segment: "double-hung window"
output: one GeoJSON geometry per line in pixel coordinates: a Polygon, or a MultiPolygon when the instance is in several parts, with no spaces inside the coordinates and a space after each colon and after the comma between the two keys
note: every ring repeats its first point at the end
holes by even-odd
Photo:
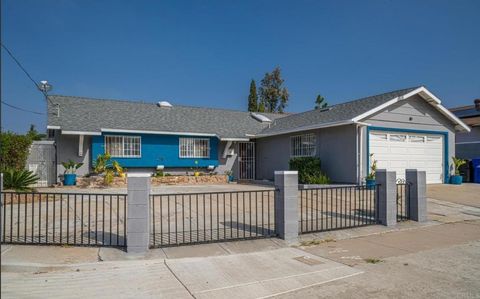
{"type": "Polygon", "coordinates": [[[210,140],[207,138],[179,138],[179,158],[210,158],[210,140]]]}
{"type": "Polygon", "coordinates": [[[105,153],[111,154],[111,157],[130,158],[137,158],[141,157],[141,136],[127,136],[109,135],[105,137],[105,153]]]}
{"type": "Polygon", "coordinates": [[[316,152],[316,138],[315,134],[311,133],[307,134],[292,136],[290,141],[291,145],[291,157],[304,157],[315,156],[316,152]]]}

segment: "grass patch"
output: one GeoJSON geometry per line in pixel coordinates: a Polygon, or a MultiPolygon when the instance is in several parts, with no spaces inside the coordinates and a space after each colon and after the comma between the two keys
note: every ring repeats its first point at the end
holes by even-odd
{"type": "Polygon", "coordinates": [[[324,243],[335,242],[335,239],[331,238],[328,238],[324,239],[316,239],[304,241],[303,241],[299,244],[302,246],[312,246],[319,245],[324,243]]]}
{"type": "Polygon", "coordinates": [[[376,264],[384,262],[383,260],[375,258],[368,258],[364,259],[365,262],[371,264],[376,264]]]}

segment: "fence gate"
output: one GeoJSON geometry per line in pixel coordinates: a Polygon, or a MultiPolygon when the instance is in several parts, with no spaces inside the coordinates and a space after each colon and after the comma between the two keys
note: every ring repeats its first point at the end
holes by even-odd
{"type": "Polygon", "coordinates": [[[397,222],[409,220],[410,218],[409,208],[410,204],[410,186],[411,184],[403,180],[399,180],[397,183],[397,222]]]}
{"type": "Polygon", "coordinates": [[[239,165],[239,180],[255,180],[255,142],[239,142],[239,153],[238,157],[239,165]]]}
{"type": "Polygon", "coordinates": [[[370,187],[364,186],[344,186],[340,187],[332,187],[300,190],[300,199],[299,203],[300,219],[300,233],[318,232],[376,224],[378,219],[377,210],[377,200],[378,190],[377,186],[370,187]]]}
{"type": "Polygon", "coordinates": [[[207,193],[165,194],[150,195],[150,211],[151,215],[150,234],[150,247],[162,247],[196,243],[219,242],[230,240],[261,238],[275,236],[275,221],[274,196],[275,190],[257,190],[253,191],[219,192],[207,193]]]}
{"type": "Polygon", "coordinates": [[[32,187],[47,187],[52,185],[56,183],[55,154],[55,145],[53,141],[34,141],[31,146],[28,158],[27,159],[27,164],[28,170],[32,171],[35,174],[40,178],[36,184],[32,187]]]}

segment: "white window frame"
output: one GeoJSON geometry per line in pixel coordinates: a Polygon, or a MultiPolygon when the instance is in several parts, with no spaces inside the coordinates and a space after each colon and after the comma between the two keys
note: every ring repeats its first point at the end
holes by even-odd
{"type": "Polygon", "coordinates": [[[115,154],[109,153],[111,157],[120,158],[141,158],[142,154],[142,147],[141,136],[118,135],[105,135],[104,138],[104,152],[107,153],[107,139],[110,138],[116,138],[121,141],[121,148],[120,150],[121,154],[115,154]],[[125,146],[125,140],[126,138],[136,140],[138,140],[139,148],[139,154],[137,155],[129,154],[125,154],[127,149],[125,146]]]}
{"type": "Polygon", "coordinates": [[[316,155],[317,142],[316,141],[316,133],[307,133],[309,134],[296,135],[290,137],[290,156],[295,158],[296,157],[312,157],[316,155]],[[310,143],[307,147],[306,143],[310,143]]]}
{"type": "Polygon", "coordinates": [[[180,137],[179,140],[179,144],[178,148],[179,152],[179,158],[189,158],[210,159],[210,138],[198,138],[180,137]],[[206,155],[200,154],[205,151],[196,147],[200,146],[204,146],[198,143],[206,143],[206,155]],[[182,148],[186,146],[188,148],[182,148]]]}

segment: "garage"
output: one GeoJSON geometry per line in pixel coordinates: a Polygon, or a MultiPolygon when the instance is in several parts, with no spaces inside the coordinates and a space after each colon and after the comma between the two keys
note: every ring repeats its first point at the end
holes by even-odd
{"type": "Polygon", "coordinates": [[[397,179],[405,179],[405,169],[418,169],[426,172],[426,179],[428,184],[439,183],[443,183],[445,174],[444,166],[445,156],[445,136],[442,134],[430,134],[418,132],[388,131],[371,130],[369,133],[369,155],[374,154],[369,163],[371,163],[372,158],[377,161],[377,168],[382,169],[386,169],[392,171],[396,171],[397,179]]]}

